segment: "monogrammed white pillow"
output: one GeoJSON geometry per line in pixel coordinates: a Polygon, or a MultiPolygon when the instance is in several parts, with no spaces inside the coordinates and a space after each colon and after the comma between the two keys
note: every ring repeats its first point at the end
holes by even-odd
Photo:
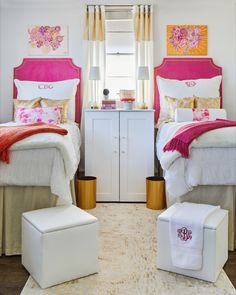
{"type": "Polygon", "coordinates": [[[15,84],[17,89],[17,99],[22,100],[29,100],[37,97],[41,97],[49,99],[54,99],[58,100],[63,99],[70,99],[68,110],[68,119],[75,121],[75,96],[78,84],[80,80],[78,79],[73,79],[54,82],[50,82],[28,81],[23,81],[16,79],[14,79],[15,84]]]}
{"type": "Polygon", "coordinates": [[[159,122],[166,120],[168,117],[168,106],[164,98],[165,96],[169,96],[181,99],[184,97],[191,97],[195,96],[204,97],[219,97],[220,95],[219,90],[222,78],[222,76],[220,75],[212,78],[206,79],[197,79],[181,80],[167,79],[157,76],[156,81],[158,86],[160,101],[160,111],[159,122]]]}

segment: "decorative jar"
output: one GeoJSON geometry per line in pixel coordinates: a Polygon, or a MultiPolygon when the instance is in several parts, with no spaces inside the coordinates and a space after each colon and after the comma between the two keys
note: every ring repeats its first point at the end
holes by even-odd
{"type": "Polygon", "coordinates": [[[132,110],[133,108],[133,104],[135,99],[133,98],[122,98],[121,100],[123,103],[124,109],[127,110],[132,110]]]}

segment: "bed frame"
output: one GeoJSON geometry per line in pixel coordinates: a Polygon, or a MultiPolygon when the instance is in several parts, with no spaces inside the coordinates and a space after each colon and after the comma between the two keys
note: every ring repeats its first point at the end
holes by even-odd
{"type": "MultiPolygon", "coordinates": [[[[75,107],[76,105],[75,114],[75,120],[78,124],[81,119],[81,109],[82,107],[81,94],[82,72],[80,67],[76,66],[73,62],[71,58],[24,58],[22,64],[14,68],[14,79],[24,80],[31,81],[54,82],[64,80],[79,78],[80,80],[79,85],[78,83],[75,99],[75,107]]],[[[16,98],[17,96],[17,90],[13,82],[13,97],[16,98]]]]}
{"type": "MultiPolygon", "coordinates": [[[[0,186],[0,215],[4,217],[0,219],[0,257],[3,252],[7,255],[16,255],[21,253],[21,224],[20,222],[22,213],[28,211],[55,206],[57,202],[57,197],[51,193],[50,187],[46,186],[0,186]]],[[[75,112],[76,116],[76,122],[80,122],[81,114],[81,68],[74,65],[71,58],[24,58],[22,64],[14,68],[14,78],[21,80],[49,82],[59,81],[69,79],[79,78],[80,82],[77,87],[76,98],[76,108],[75,112]]],[[[71,183],[71,187],[72,197],[75,197],[73,180],[71,183]]],[[[17,97],[17,90],[14,84],[14,97],[17,97]]]]}
{"type": "MultiPolygon", "coordinates": [[[[156,77],[160,76],[164,78],[181,80],[207,78],[211,78],[218,75],[222,75],[222,68],[218,66],[214,63],[212,58],[164,58],[162,64],[154,68],[154,101],[155,117],[155,121],[157,121],[159,116],[160,110],[160,106],[158,86],[156,82],[156,77]]],[[[220,90],[221,104],[222,108],[222,84],[221,82],[220,90]]]]}
{"type": "MultiPolygon", "coordinates": [[[[206,78],[211,78],[218,75],[222,75],[222,68],[214,64],[213,59],[211,58],[164,58],[162,64],[154,68],[154,99],[155,119],[158,120],[160,109],[160,105],[158,87],[156,82],[156,78],[158,75],[164,78],[182,80],[206,78]]],[[[178,201],[185,201],[197,203],[208,203],[214,205],[220,205],[223,209],[227,209],[229,212],[229,250],[234,250],[236,247],[236,222],[235,224],[236,217],[235,204],[236,190],[235,186],[203,185],[196,187],[190,192],[180,197],[178,201]]],[[[221,108],[222,106],[222,82],[220,86],[221,108]]],[[[167,203],[168,203],[168,195],[167,197],[167,203]]]]}

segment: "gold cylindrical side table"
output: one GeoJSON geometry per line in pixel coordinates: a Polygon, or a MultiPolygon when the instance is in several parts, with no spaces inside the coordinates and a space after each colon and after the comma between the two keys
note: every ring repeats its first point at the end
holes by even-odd
{"type": "Polygon", "coordinates": [[[82,209],[91,209],[96,207],[96,177],[90,176],[81,176],[83,177],[79,177],[76,183],[77,183],[77,192],[76,196],[77,200],[77,206],[82,209]]]}
{"type": "Polygon", "coordinates": [[[146,204],[147,208],[156,210],[160,210],[165,208],[166,206],[165,185],[165,181],[163,177],[152,176],[146,178],[146,188],[147,202],[146,204]]]}

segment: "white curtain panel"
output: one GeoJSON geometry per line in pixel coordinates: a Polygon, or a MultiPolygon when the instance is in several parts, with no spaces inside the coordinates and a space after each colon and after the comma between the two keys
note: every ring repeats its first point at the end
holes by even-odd
{"type": "Polygon", "coordinates": [[[137,84],[136,85],[136,99],[139,105],[142,105],[143,97],[143,91],[144,93],[144,100],[148,108],[153,108],[153,71],[154,67],[153,60],[153,5],[135,5],[133,8],[133,17],[135,37],[135,47],[136,69],[136,74],[137,76],[139,66],[147,66],[149,69],[149,80],[140,81],[136,75],[137,84]],[[144,91],[142,90],[144,85],[144,91]]]}
{"type": "Polygon", "coordinates": [[[86,7],[85,15],[84,28],[84,49],[87,55],[86,61],[83,73],[83,95],[82,114],[80,126],[81,138],[81,158],[79,168],[80,172],[85,170],[84,155],[84,115],[83,110],[90,107],[95,101],[95,97],[96,95],[98,104],[102,99],[102,91],[104,83],[105,59],[105,7],[101,5],[90,5],[86,7]],[[99,66],[100,70],[100,80],[95,82],[94,80],[89,80],[90,67],[99,66]],[[98,85],[95,88],[95,83],[98,85]]]}
{"type": "Polygon", "coordinates": [[[96,97],[98,104],[102,99],[102,91],[104,83],[105,59],[105,7],[101,5],[91,5],[87,7],[85,18],[84,37],[85,47],[85,51],[87,54],[87,60],[85,72],[84,77],[84,87],[83,104],[83,108],[89,107],[91,103],[94,103],[96,97]],[[100,80],[89,80],[89,74],[91,66],[98,66],[100,69],[100,80]]]}

